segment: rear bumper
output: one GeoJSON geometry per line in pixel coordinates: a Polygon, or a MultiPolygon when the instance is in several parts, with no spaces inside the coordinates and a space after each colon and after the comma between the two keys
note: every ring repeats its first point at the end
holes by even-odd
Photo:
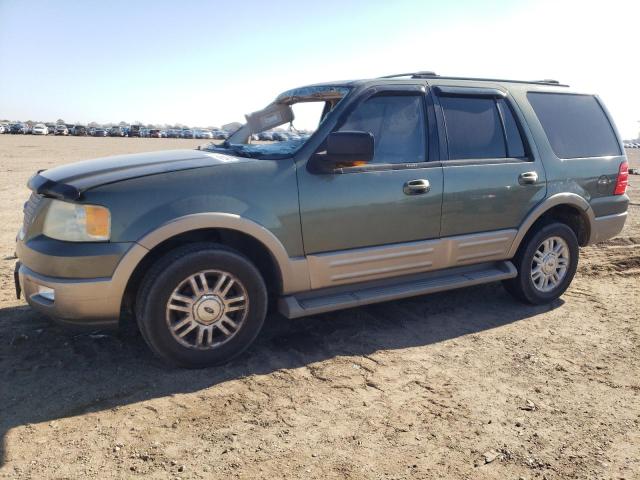
{"type": "Polygon", "coordinates": [[[625,212],[597,217],[595,217],[592,226],[589,244],[601,242],[614,237],[622,231],[627,217],[627,212],[625,212]]]}

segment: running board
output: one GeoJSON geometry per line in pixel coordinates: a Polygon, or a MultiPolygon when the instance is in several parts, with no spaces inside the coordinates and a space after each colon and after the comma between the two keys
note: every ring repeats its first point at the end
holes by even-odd
{"type": "Polygon", "coordinates": [[[296,318],[375,303],[411,297],[513,278],[517,276],[517,270],[510,261],[501,261],[471,266],[454,268],[412,276],[331,288],[285,296],[280,298],[278,307],[280,312],[287,318],[296,318]]]}

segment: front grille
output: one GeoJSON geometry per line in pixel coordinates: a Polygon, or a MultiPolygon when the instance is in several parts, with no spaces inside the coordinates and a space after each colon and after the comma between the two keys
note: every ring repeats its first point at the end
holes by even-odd
{"type": "Polygon", "coordinates": [[[39,205],[43,198],[41,194],[32,193],[29,198],[27,202],[25,202],[23,212],[24,215],[23,220],[23,233],[27,234],[26,233],[29,227],[33,221],[37,212],[39,205]]]}

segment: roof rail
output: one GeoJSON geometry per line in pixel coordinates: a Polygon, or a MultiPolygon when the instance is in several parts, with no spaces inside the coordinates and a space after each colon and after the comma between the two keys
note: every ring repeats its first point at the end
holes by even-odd
{"type": "Polygon", "coordinates": [[[566,84],[561,84],[558,80],[548,79],[527,81],[523,80],[496,79],[494,78],[469,77],[447,76],[441,76],[431,71],[422,71],[410,73],[398,74],[383,76],[378,78],[390,78],[388,79],[403,77],[410,77],[415,79],[424,78],[437,77],[443,79],[459,80],[480,81],[505,82],[513,83],[528,84],[549,85],[565,87],[570,87],[566,84]]]}
{"type": "Polygon", "coordinates": [[[438,76],[435,72],[431,71],[418,71],[420,72],[416,72],[397,74],[390,75],[379,77],[380,78],[392,78],[405,77],[418,78],[438,76]]]}

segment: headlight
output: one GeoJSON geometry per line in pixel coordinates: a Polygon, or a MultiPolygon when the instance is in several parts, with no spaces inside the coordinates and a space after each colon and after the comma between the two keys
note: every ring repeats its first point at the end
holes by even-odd
{"type": "Polygon", "coordinates": [[[102,241],[109,240],[111,222],[109,209],[101,206],[76,204],[56,200],[52,200],[44,221],[43,231],[44,235],[58,240],[79,242],[88,241],[102,241]]]}

